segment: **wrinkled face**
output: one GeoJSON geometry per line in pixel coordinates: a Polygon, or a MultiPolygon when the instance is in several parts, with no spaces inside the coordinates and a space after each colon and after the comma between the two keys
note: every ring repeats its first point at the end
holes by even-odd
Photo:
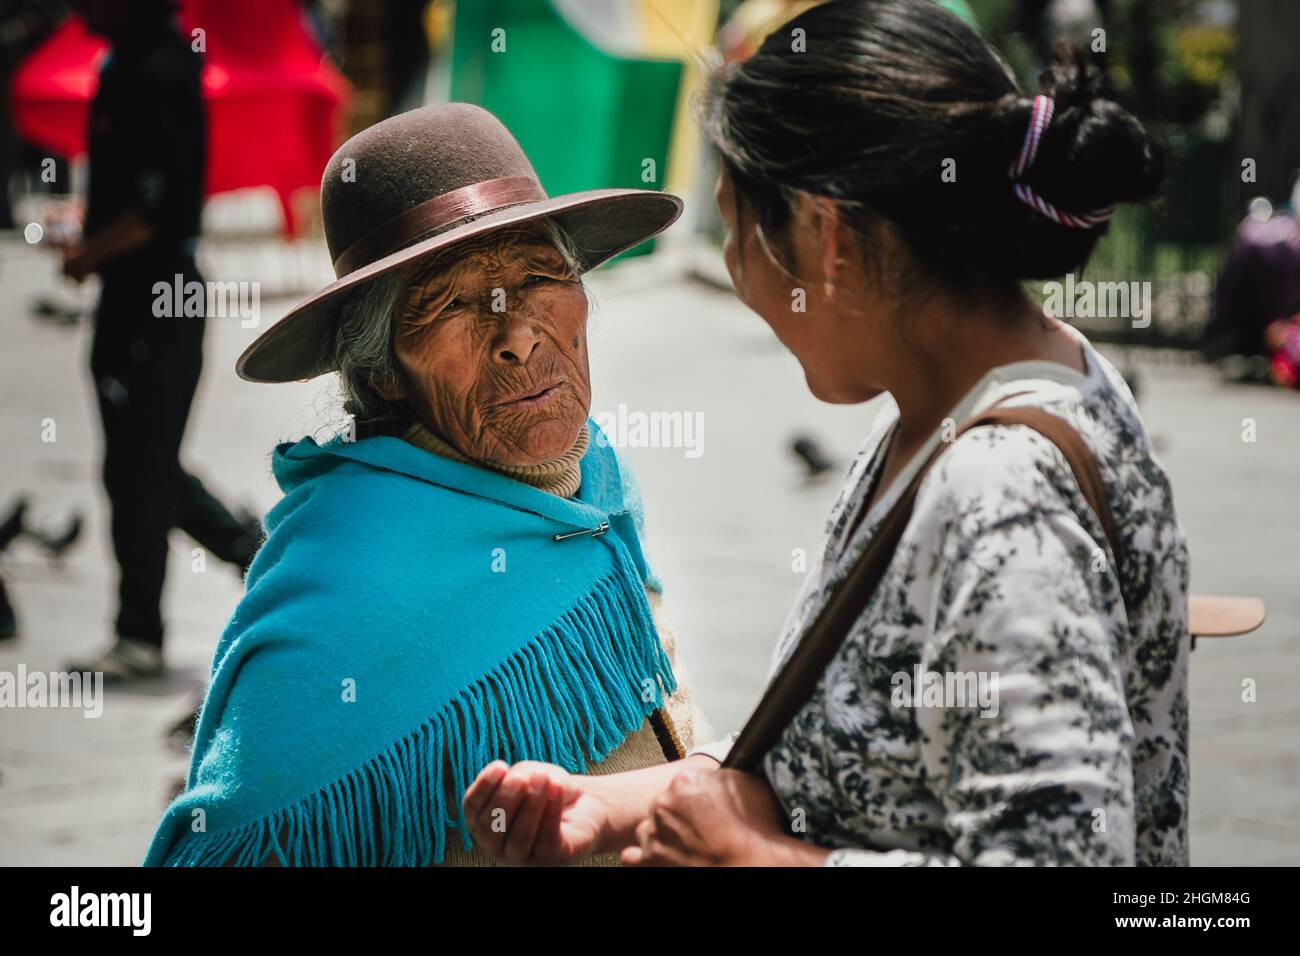
{"type": "Polygon", "coordinates": [[[526,465],[551,461],[571,449],[589,413],[590,390],[586,335],[588,303],[581,281],[541,228],[527,228],[456,247],[454,260],[436,262],[413,273],[397,305],[394,347],[404,378],[402,393],[417,415],[437,434],[471,459],[497,464],[526,465]]]}

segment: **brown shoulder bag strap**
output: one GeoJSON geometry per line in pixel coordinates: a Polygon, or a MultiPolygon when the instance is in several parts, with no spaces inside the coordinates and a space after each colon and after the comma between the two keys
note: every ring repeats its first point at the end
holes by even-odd
{"type": "MultiPolygon", "coordinates": [[[[918,471],[885,517],[868,545],[771,682],[731,748],[723,767],[753,772],[801,708],[807,703],[826,669],[880,583],[911,516],[917,491],[934,463],[951,442],[942,443],[918,471]]],[[[1075,429],[1063,419],[1035,407],[995,406],[963,422],[953,438],[970,429],[988,425],[1026,425],[1052,441],[1065,457],[1086,500],[1099,518],[1119,571],[1120,551],[1114,521],[1095,456],[1075,429]]]]}

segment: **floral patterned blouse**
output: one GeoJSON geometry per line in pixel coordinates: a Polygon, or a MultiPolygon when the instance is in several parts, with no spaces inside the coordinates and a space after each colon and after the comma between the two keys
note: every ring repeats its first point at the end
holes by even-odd
{"type": "MultiPolygon", "coordinates": [[[[1126,578],[1117,589],[1107,538],[1057,448],[1024,425],[971,429],[946,450],[919,489],[913,515],[886,575],[810,700],[766,759],[765,770],[797,833],[831,850],[829,865],[1095,864],[1186,865],[1188,861],[1187,547],[1173,509],[1169,480],[1155,460],[1131,393],[1117,371],[1076,332],[1086,356],[1087,375],[1053,362],[1021,362],[995,369],[952,410],[950,425],[1014,393],[1008,404],[1034,404],[1069,420],[1096,454],[1116,520],[1126,578]]],[[[919,465],[942,438],[937,435],[849,533],[876,476],[898,411],[892,404],[878,418],[830,515],[824,552],[806,580],[774,657],[774,670],[783,662],[919,465]]]]}

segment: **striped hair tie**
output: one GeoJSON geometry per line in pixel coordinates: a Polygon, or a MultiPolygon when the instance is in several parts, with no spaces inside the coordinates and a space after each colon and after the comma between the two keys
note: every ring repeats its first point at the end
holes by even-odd
{"type": "Polygon", "coordinates": [[[1054,99],[1043,94],[1034,97],[1029,124],[1021,149],[1010,170],[1014,193],[1018,199],[1059,225],[1081,229],[1093,228],[1109,220],[1115,213],[1114,206],[1082,214],[1072,214],[1058,209],[1044,199],[1023,180],[1023,176],[1031,167],[1036,157],[1041,140],[1054,114],[1054,99]]]}

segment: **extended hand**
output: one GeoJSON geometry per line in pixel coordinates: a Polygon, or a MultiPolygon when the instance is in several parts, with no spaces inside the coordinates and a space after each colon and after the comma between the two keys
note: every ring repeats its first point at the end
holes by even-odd
{"type": "Polygon", "coordinates": [[[511,767],[499,760],[485,767],[465,793],[464,812],[472,836],[486,853],[511,863],[540,865],[568,863],[596,852],[609,827],[608,807],[583,784],[587,778],[572,775],[558,766],[532,761],[519,762],[511,767]]]}

